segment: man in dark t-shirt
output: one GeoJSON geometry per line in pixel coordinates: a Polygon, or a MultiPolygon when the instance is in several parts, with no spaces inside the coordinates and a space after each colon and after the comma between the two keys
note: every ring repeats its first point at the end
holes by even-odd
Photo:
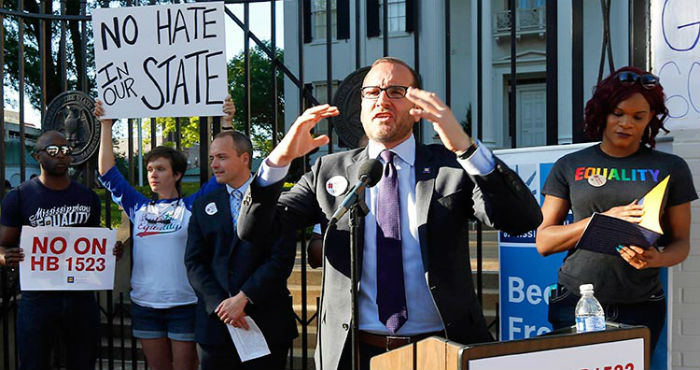
{"type": "MultiPolygon", "coordinates": [[[[14,269],[24,258],[23,250],[18,245],[22,226],[100,227],[100,204],[98,196],[91,190],[67,177],[71,150],[62,134],[56,131],[48,131],[40,136],[33,156],[41,166],[41,175],[22,184],[8,193],[2,203],[2,212],[0,216],[0,264],[14,269]]],[[[66,345],[66,358],[65,367],[69,369],[94,369],[99,337],[99,309],[93,291],[23,291],[17,318],[17,341],[20,369],[51,369],[51,350],[56,341],[66,345]]]]}

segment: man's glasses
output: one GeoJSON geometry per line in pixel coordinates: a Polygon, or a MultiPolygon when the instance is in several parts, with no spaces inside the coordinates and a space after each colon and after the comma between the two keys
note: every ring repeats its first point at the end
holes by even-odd
{"type": "Polygon", "coordinates": [[[655,76],[649,73],[642,74],[640,75],[634,72],[628,71],[618,72],[617,77],[618,81],[624,86],[631,86],[637,82],[646,89],[651,89],[655,88],[658,84],[658,77],[655,76]]]}
{"type": "Polygon", "coordinates": [[[65,145],[57,146],[59,145],[50,145],[45,147],[42,149],[36,151],[38,152],[45,151],[48,155],[52,157],[56,157],[59,153],[59,152],[66,156],[68,156],[72,154],[73,148],[69,146],[65,145]]]}
{"type": "Polygon", "coordinates": [[[361,88],[361,94],[362,98],[367,99],[374,100],[378,99],[382,91],[384,91],[387,97],[391,99],[400,99],[405,97],[408,87],[404,86],[389,86],[384,88],[377,86],[366,86],[361,88]]]}

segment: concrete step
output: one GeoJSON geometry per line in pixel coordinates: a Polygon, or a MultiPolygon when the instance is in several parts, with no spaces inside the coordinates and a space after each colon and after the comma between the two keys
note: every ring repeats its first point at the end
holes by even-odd
{"type": "MultiPolygon", "coordinates": [[[[498,275],[499,267],[497,253],[495,257],[484,257],[482,260],[482,270],[485,286],[490,287],[498,287],[498,275]]],[[[307,285],[312,286],[320,286],[322,283],[322,269],[312,269],[308,268],[306,271],[307,277],[307,285]]],[[[287,281],[288,287],[291,291],[292,287],[301,286],[301,274],[302,270],[299,266],[295,266],[290,276],[287,281]]],[[[472,254],[471,265],[474,279],[476,282],[476,277],[477,261],[472,254]]]]}
{"type": "MultiPolygon", "coordinates": [[[[322,282],[322,268],[314,269],[307,266],[306,275],[308,285],[316,285],[320,286],[322,282]]],[[[287,281],[287,285],[301,285],[301,273],[302,271],[300,265],[295,265],[290,276],[287,281]]]]}
{"type": "Polygon", "coordinates": [[[482,309],[485,310],[495,309],[499,301],[499,293],[497,289],[484,289],[482,299],[482,309]]]}
{"type": "MultiPolygon", "coordinates": [[[[123,365],[121,359],[117,360],[113,360],[113,370],[137,370],[146,369],[146,364],[145,360],[138,360],[136,363],[136,367],[132,366],[131,360],[125,361],[123,365]]],[[[109,369],[109,360],[105,358],[98,360],[96,368],[101,369],[109,369]]]]}
{"type": "MultiPolygon", "coordinates": [[[[124,318],[123,326],[118,318],[113,321],[112,332],[113,338],[121,338],[122,335],[128,340],[131,336],[132,331],[130,318],[124,318]]],[[[102,336],[107,336],[110,331],[110,326],[106,319],[107,318],[103,318],[100,324],[100,332],[102,336]]]]}
{"type": "MultiPolygon", "coordinates": [[[[315,300],[313,301],[308,303],[307,306],[307,319],[309,318],[316,313],[317,309],[316,301],[315,300]]],[[[301,303],[297,304],[293,304],[293,309],[297,316],[301,317],[301,313],[302,305],[301,303]]]]}
{"type": "Polygon", "coordinates": [[[302,355],[303,351],[299,348],[295,347],[293,350],[292,355],[293,369],[311,370],[315,370],[314,356],[315,346],[306,350],[307,356],[307,365],[306,369],[303,369],[302,364],[302,355]]]}
{"type": "MultiPolygon", "coordinates": [[[[128,362],[130,362],[132,354],[132,345],[131,338],[125,338],[123,345],[124,350],[122,356],[122,341],[118,338],[113,338],[113,347],[111,358],[121,361],[122,357],[128,362]]],[[[109,337],[103,336],[100,341],[100,345],[101,357],[105,358],[110,357],[108,352],[109,346],[109,337]]],[[[145,361],[145,356],[140,344],[137,339],[134,343],[136,347],[136,360],[145,361]]]]}
{"type": "MultiPolygon", "coordinates": [[[[315,325],[315,319],[314,321],[314,326],[307,327],[307,349],[313,350],[316,346],[316,341],[317,329],[315,325]]],[[[302,343],[301,339],[302,337],[302,328],[298,323],[297,327],[299,335],[294,341],[293,345],[295,349],[301,349],[302,343]]]]}
{"type": "MultiPolygon", "coordinates": [[[[315,306],[316,302],[316,298],[320,297],[321,293],[321,285],[316,285],[314,286],[310,285],[306,287],[307,299],[307,306],[315,306]]],[[[288,286],[293,298],[293,304],[296,305],[302,303],[301,285],[294,285],[288,286]]]]}
{"type": "MultiPolygon", "coordinates": [[[[483,289],[498,289],[499,285],[500,276],[498,271],[492,270],[488,270],[484,269],[482,272],[482,279],[483,289]]],[[[477,280],[477,275],[475,266],[473,266],[472,271],[472,278],[476,288],[477,280]]]]}

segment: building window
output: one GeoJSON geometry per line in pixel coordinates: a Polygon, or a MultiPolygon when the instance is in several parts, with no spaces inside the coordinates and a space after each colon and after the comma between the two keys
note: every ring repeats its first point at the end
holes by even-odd
{"type": "Polygon", "coordinates": [[[536,35],[540,37],[544,37],[546,30],[546,0],[508,0],[505,3],[506,9],[497,11],[495,15],[494,34],[497,43],[501,37],[509,37],[510,33],[511,25],[510,7],[515,1],[516,9],[516,37],[519,41],[522,35],[536,35]]]}
{"type": "MultiPolygon", "coordinates": [[[[527,9],[544,8],[546,5],[546,0],[516,0],[517,2],[516,4],[518,9],[527,9]]],[[[505,9],[510,9],[511,3],[514,0],[509,0],[505,1],[505,9]]]]}
{"type": "Polygon", "coordinates": [[[406,0],[388,0],[388,7],[389,11],[388,16],[388,27],[390,33],[397,32],[405,32],[406,16],[406,0]]]}
{"type": "MultiPolygon", "coordinates": [[[[312,18],[313,40],[326,40],[326,0],[312,0],[312,18]]],[[[332,39],[337,39],[337,7],[336,0],[331,0],[331,17],[332,23],[331,25],[332,39]]]]}
{"type": "MultiPolygon", "coordinates": [[[[406,32],[406,0],[388,0],[388,24],[389,34],[401,32],[406,32]]],[[[383,14],[383,10],[384,0],[379,0],[379,6],[380,8],[379,13],[381,17],[383,14]]],[[[379,22],[380,26],[380,31],[383,26],[383,18],[381,18],[379,22]]]]}

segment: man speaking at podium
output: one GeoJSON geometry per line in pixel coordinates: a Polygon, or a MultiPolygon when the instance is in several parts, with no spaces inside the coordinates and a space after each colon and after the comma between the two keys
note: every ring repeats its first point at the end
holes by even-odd
{"type": "MultiPolygon", "coordinates": [[[[369,368],[370,357],[433,335],[439,335],[460,343],[474,343],[492,340],[476,297],[471,274],[467,236],[468,218],[475,216],[486,224],[517,235],[536,228],[542,219],[538,204],[520,178],[480,143],[466,134],[448,107],[433,93],[421,90],[419,75],[400,59],[385,57],[374,62],[362,84],[361,120],[369,142],[368,147],[321,157],[290,191],[280,194],[291,161],[330,141],[326,134],[315,138],[310,131],[322,119],[340,114],[336,107],[323,105],[308,109],[297,119],[281,142],[267,157],[244,199],[238,224],[240,238],[251,240],[273,237],[279,233],[321,223],[325,228],[357,178],[362,162],[377,158],[383,164],[383,175],[377,186],[364,190],[364,197],[369,210],[361,227],[364,236],[358,250],[360,271],[358,296],[359,318],[360,368],[369,368]],[[416,142],[411,129],[422,118],[431,122],[443,145],[424,145],[416,142]]],[[[330,228],[324,248],[324,273],[316,359],[316,369],[350,368],[351,362],[349,333],[351,329],[350,232],[347,216],[339,219],[336,228],[330,228]]]]}

